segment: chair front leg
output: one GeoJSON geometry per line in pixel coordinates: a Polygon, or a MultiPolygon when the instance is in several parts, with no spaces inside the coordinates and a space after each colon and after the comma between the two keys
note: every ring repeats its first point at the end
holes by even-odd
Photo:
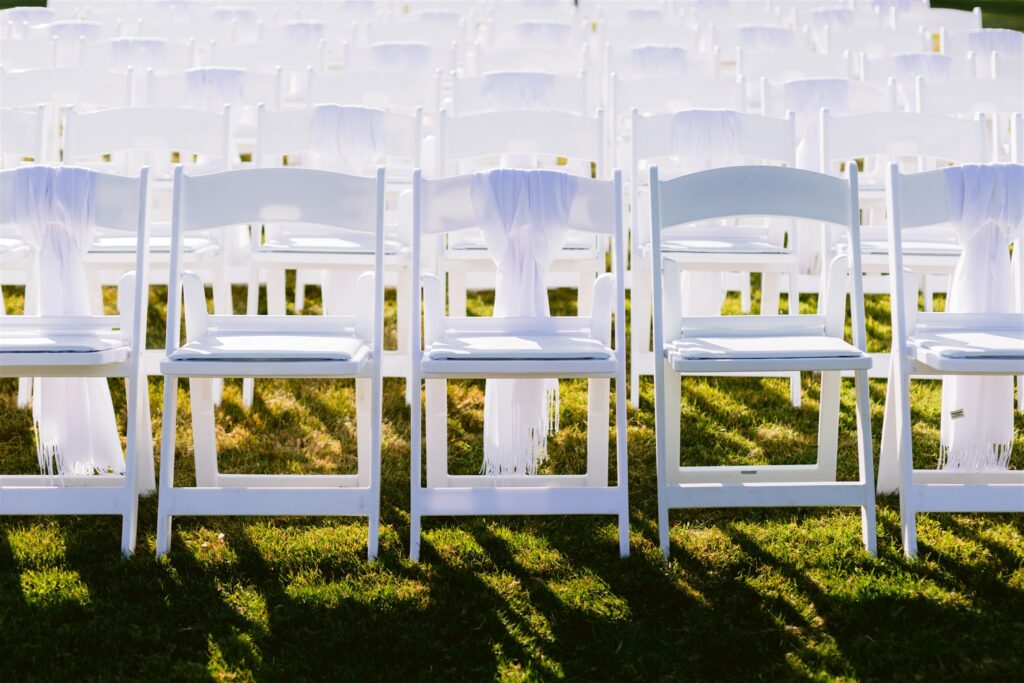
{"type": "MultiPolygon", "coordinates": [[[[258,315],[258,304],[260,285],[260,269],[258,265],[251,263],[249,271],[249,280],[247,288],[247,299],[246,314],[252,316],[258,315]]],[[[243,408],[247,410],[252,406],[254,399],[254,378],[243,378],[242,398],[243,408]]]]}
{"type": "Polygon", "coordinates": [[[604,487],[608,486],[609,452],[609,443],[608,434],[610,414],[610,380],[604,378],[588,379],[587,461],[587,486],[604,487]]]}
{"type": "Polygon", "coordinates": [[[217,487],[217,461],[213,391],[213,380],[206,378],[189,378],[193,433],[196,485],[200,487],[217,487]]]}
{"type": "Polygon", "coordinates": [[[817,448],[817,469],[821,481],[835,481],[836,477],[841,381],[841,374],[835,371],[821,372],[821,382],[819,402],[819,418],[817,448]]]}
{"type": "Polygon", "coordinates": [[[137,490],[140,495],[147,495],[153,493],[156,489],[154,448],[148,379],[144,371],[140,373],[142,379],[139,394],[139,406],[136,413],[137,435],[135,452],[137,465],[137,490]]]}
{"type": "Polygon", "coordinates": [[[447,486],[448,481],[447,462],[447,379],[426,379],[425,386],[426,438],[427,486],[432,488],[447,486]]]}
{"type": "Polygon", "coordinates": [[[660,547],[664,556],[669,557],[670,543],[669,511],[667,497],[668,490],[672,488],[677,477],[669,475],[678,471],[680,467],[681,395],[681,377],[665,359],[655,359],[663,364],[663,394],[664,416],[662,422],[664,426],[664,434],[660,435],[658,451],[661,461],[659,465],[662,477],[658,499],[659,516],[658,521],[660,547]]]}
{"type": "Polygon", "coordinates": [[[651,324],[652,296],[650,286],[650,271],[639,270],[633,270],[633,279],[631,293],[631,351],[630,394],[631,404],[635,407],[639,407],[640,393],[640,383],[642,359],[650,357],[651,335],[651,324]]]}
{"type": "Polygon", "coordinates": [[[865,486],[865,500],[861,508],[862,522],[862,539],[866,549],[873,556],[877,554],[877,543],[872,440],[870,422],[870,400],[868,390],[868,376],[866,370],[857,370],[854,377],[856,400],[858,440],[858,463],[861,483],[865,486]]]}
{"type": "Polygon", "coordinates": [[[893,494],[899,489],[900,481],[900,474],[898,458],[898,440],[897,415],[898,409],[896,384],[898,380],[896,376],[896,364],[894,359],[897,352],[895,346],[890,359],[890,363],[887,381],[879,459],[879,469],[877,483],[877,492],[883,494],[893,494]]]}
{"type": "MultiPolygon", "coordinates": [[[[212,273],[213,283],[212,289],[213,295],[214,313],[220,315],[229,315],[233,313],[233,307],[231,287],[229,277],[229,270],[226,262],[223,268],[212,273]]],[[[220,406],[223,393],[223,379],[218,378],[213,381],[213,397],[214,405],[220,406]]]]}
{"type": "Polygon", "coordinates": [[[166,376],[164,386],[164,405],[162,417],[161,455],[158,503],[156,550],[158,558],[171,550],[172,518],[166,508],[171,505],[173,492],[176,438],[177,400],[178,378],[166,376]]]}
{"type": "Polygon", "coordinates": [[[372,378],[358,378],[355,380],[356,398],[357,454],[358,478],[358,485],[362,487],[369,486],[370,482],[371,432],[373,428],[371,418],[372,378]]]}

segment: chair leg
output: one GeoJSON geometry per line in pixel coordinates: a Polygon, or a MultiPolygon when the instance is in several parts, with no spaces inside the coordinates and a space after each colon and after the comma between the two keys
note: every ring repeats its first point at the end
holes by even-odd
{"type": "Polygon", "coordinates": [[[447,381],[443,379],[425,379],[426,442],[427,486],[432,488],[446,486],[448,477],[447,470],[447,381]]]}
{"type": "Polygon", "coordinates": [[[154,447],[152,431],[152,424],[148,380],[145,374],[141,372],[143,380],[140,387],[139,404],[137,415],[137,437],[135,450],[137,467],[137,488],[139,495],[147,495],[154,492],[156,488],[154,447]]]}
{"type": "Polygon", "coordinates": [[[626,395],[625,373],[623,369],[617,377],[615,382],[616,392],[615,401],[616,421],[616,449],[617,475],[616,486],[621,496],[621,509],[618,517],[619,529],[619,542],[620,558],[628,557],[630,553],[630,531],[628,485],[628,452],[626,395]]]}
{"type": "Polygon", "coordinates": [[[142,412],[142,393],[146,388],[144,371],[139,371],[135,377],[126,379],[126,394],[128,409],[128,419],[127,423],[125,475],[122,490],[124,511],[122,515],[122,535],[121,550],[123,555],[127,557],[134,553],[137,538],[139,485],[140,445],[140,437],[149,431],[150,425],[141,421],[139,417],[142,412]]]}
{"type": "Polygon", "coordinates": [[[897,456],[900,473],[900,502],[901,536],[906,557],[914,559],[917,555],[916,513],[913,500],[913,463],[910,409],[910,396],[909,377],[899,372],[900,376],[897,392],[900,413],[897,422],[897,427],[899,434],[897,456]]]}
{"type": "Polygon", "coordinates": [[[587,486],[604,487],[608,486],[609,452],[609,442],[608,435],[610,412],[610,379],[588,379],[587,463],[587,486]]]}
{"type": "Polygon", "coordinates": [[[217,485],[217,458],[215,434],[214,407],[212,393],[213,380],[206,378],[189,378],[193,433],[196,483],[197,487],[213,487],[217,485]]]}
{"type": "Polygon", "coordinates": [[[164,407],[162,416],[161,456],[159,486],[157,526],[156,553],[158,557],[166,554],[171,549],[172,517],[166,510],[166,506],[170,505],[173,494],[177,405],[177,396],[178,378],[166,376],[164,388],[164,407]]]}
{"type": "Polygon", "coordinates": [[[664,384],[663,395],[663,404],[665,408],[663,422],[665,435],[661,440],[663,478],[658,503],[658,522],[660,546],[665,557],[669,558],[670,544],[669,512],[664,493],[670,488],[668,472],[677,470],[680,466],[681,395],[681,377],[662,359],[664,384]]]}
{"type": "Polygon", "coordinates": [[[876,491],[884,495],[894,493],[899,489],[900,479],[898,456],[897,399],[895,361],[890,363],[887,381],[879,459],[879,468],[876,491]]]}
{"type": "Polygon", "coordinates": [[[868,392],[868,379],[866,370],[855,371],[855,385],[858,438],[858,455],[860,479],[865,488],[865,502],[861,509],[862,523],[862,539],[866,549],[873,556],[877,554],[877,541],[872,442],[870,423],[870,400],[868,392]]]}
{"type": "Polygon", "coordinates": [[[371,410],[372,382],[371,378],[358,378],[355,380],[356,390],[357,456],[358,478],[358,485],[364,487],[370,485],[371,432],[373,428],[371,410]]]}
{"type": "Polygon", "coordinates": [[[836,477],[839,419],[841,380],[841,374],[835,371],[821,372],[821,383],[819,405],[819,417],[817,447],[817,466],[822,481],[834,481],[836,477]]]}
{"type": "Polygon", "coordinates": [[[762,273],[762,289],[760,313],[763,315],[777,315],[780,307],[781,291],[781,273],[768,271],[762,273]]]}
{"type": "Polygon", "coordinates": [[[649,272],[635,269],[631,292],[631,362],[630,385],[630,402],[635,407],[639,407],[641,375],[641,366],[640,359],[650,356],[651,335],[650,326],[652,305],[649,279],[649,272]]]}
{"type": "Polygon", "coordinates": [[[405,398],[407,406],[411,404],[413,385],[409,378],[410,346],[411,327],[412,323],[409,302],[411,298],[412,286],[412,273],[407,269],[402,269],[398,274],[398,280],[396,308],[397,320],[397,352],[403,367],[402,372],[405,379],[405,398]]]}
{"type": "Polygon", "coordinates": [[[409,559],[414,562],[418,562],[420,557],[421,533],[421,519],[419,515],[413,514],[410,517],[410,542],[409,559]]]}
{"type": "Polygon", "coordinates": [[[752,301],[750,279],[750,273],[744,273],[740,284],[741,306],[742,312],[746,313],[750,313],[752,306],[752,301]]]}

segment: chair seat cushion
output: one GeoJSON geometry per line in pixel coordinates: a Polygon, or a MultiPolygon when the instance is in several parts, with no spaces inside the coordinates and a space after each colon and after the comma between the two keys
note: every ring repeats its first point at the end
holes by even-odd
{"type": "Polygon", "coordinates": [[[841,339],[822,335],[797,335],[793,336],[747,337],[697,337],[677,339],[666,347],[666,354],[687,360],[751,359],[767,360],[778,359],[829,358],[852,358],[864,355],[861,351],[841,339]]]}
{"type": "Polygon", "coordinates": [[[127,353],[129,346],[117,332],[107,331],[99,332],[23,331],[0,331],[0,353],[85,353],[111,351],[123,349],[127,353]]]}
{"type": "Polygon", "coordinates": [[[599,341],[580,335],[576,336],[549,334],[528,335],[520,334],[467,334],[446,336],[428,347],[425,355],[432,360],[604,360],[612,357],[613,351],[599,341]]]}
{"type": "MultiPolygon", "coordinates": [[[[348,236],[344,237],[317,235],[318,236],[285,234],[269,237],[261,246],[261,250],[277,252],[322,253],[348,252],[372,254],[374,249],[373,236],[348,236]]],[[[384,241],[385,254],[396,254],[401,250],[402,246],[400,242],[389,240],[384,241]]]]}
{"type": "Polygon", "coordinates": [[[285,361],[349,361],[368,344],[359,338],[336,335],[303,333],[299,334],[242,332],[215,332],[185,344],[169,356],[169,360],[262,361],[274,362],[285,361]]]}
{"type": "Polygon", "coordinates": [[[908,346],[916,348],[927,349],[948,358],[997,358],[1024,359],[1024,330],[1007,328],[1005,329],[958,331],[949,331],[945,332],[935,331],[912,335],[908,339],[908,346]]]}

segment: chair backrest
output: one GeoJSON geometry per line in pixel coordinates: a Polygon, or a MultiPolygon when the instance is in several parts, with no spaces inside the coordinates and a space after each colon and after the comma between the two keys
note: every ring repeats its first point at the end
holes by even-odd
{"type": "Polygon", "coordinates": [[[133,107],[109,109],[80,114],[72,107],[67,112],[64,134],[64,163],[87,163],[92,167],[101,164],[126,172],[141,164],[169,168],[171,153],[177,152],[181,159],[191,167],[193,155],[203,155],[203,165],[210,170],[224,170],[230,158],[230,107],[226,106],[218,113],[182,107],[133,107]],[[103,155],[110,155],[109,163],[102,160],[103,155]]]}
{"type": "Polygon", "coordinates": [[[664,230],[697,222],[747,216],[794,219],[795,229],[820,230],[820,222],[842,227],[847,237],[849,265],[850,290],[843,278],[828,278],[829,290],[820,298],[825,317],[797,315],[756,317],[762,319],[757,325],[763,335],[768,327],[782,331],[803,324],[800,319],[805,318],[832,336],[842,337],[846,306],[840,304],[849,290],[851,297],[853,344],[862,350],[866,349],[865,340],[857,174],[856,163],[850,163],[848,179],[793,168],[766,166],[739,166],[708,170],[661,181],[657,165],[651,168],[650,174],[654,276],[655,350],[659,352],[664,341],[703,327],[746,329],[745,323],[733,316],[683,319],[677,279],[671,288],[662,284],[662,270],[673,274],[677,272],[674,261],[662,258],[661,237],[664,230]]]}
{"type": "Polygon", "coordinates": [[[211,69],[205,66],[192,69],[164,73],[151,69],[147,72],[146,89],[146,103],[151,106],[189,106],[216,111],[220,111],[225,104],[252,107],[262,103],[272,108],[280,108],[282,100],[282,73],[280,69],[272,71],[261,71],[246,69],[240,90],[227,92],[213,87],[207,91],[198,91],[190,85],[190,73],[211,69]]]}
{"type": "Polygon", "coordinates": [[[928,38],[919,26],[912,29],[896,30],[861,28],[826,29],[824,33],[825,52],[839,54],[845,52],[863,52],[874,55],[908,52],[916,52],[927,51],[931,49],[928,38]]]}
{"type": "Polygon", "coordinates": [[[0,41],[0,65],[9,70],[47,68],[57,67],[57,44],[56,39],[34,39],[30,38],[22,39],[6,38],[0,41]]]}
{"type": "Polygon", "coordinates": [[[493,72],[477,76],[466,76],[455,73],[452,78],[452,114],[458,115],[488,111],[515,109],[540,109],[582,114],[587,111],[587,73],[583,72],[576,76],[524,71],[493,72]]]}
{"type": "Polygon", "coordinates": [[[992,149],[988,143],[984,115],[979,115],[973,120],[928,114],[901,112],[872,113],[834,117],[826,109],[821,112],[821,148],[822,167],[827,172],[838,175],[839,165],[851,159],[865,159],[866,163],[880,157],[891,159],[903,158],[904,162],[916,165],[919,170],[924,170],[938,161],[958,163],[984,163],[991,160],[992,149]]]}
{"type": "MultiPolygon", "coordinates": [[[[317,107],[292,110],[271,111],[261,106],[258,110],[256,142],[256,150],[252,160],[259,166],[280,166],[283,157],[314,152],[323,155],[327,150],[317,148],[312,133],[317,107]]],[[[420,165],[422,141],[422,110],[411,115],[389,112],[381,110],[379,115],[381,125],[374,140],[374,146],[378,157],[362,160],[365,166],[375,168],[380,157],[403,159],[410,162],[416,167],[420,165]]],[[[289,158],[289,166],[293,163],[289,158]]]]}
{"type": "Polygon", "coordinates": [[[701,52],[688,47],[672,43],[646,43],[638,45],[624,46],[610,43],[605,46],[605,66],[607,73],[624,78],[691,77],[714,79],[719,77],[720,68],[718,51],[701,52]]]}
{"type": "Polygon", "coordinates": [[[467,31],[465,23],[455,15],[457,20],[453,22],[439,20],[430,16],[415,16],[409,19],[390,22],[372,22],[368,27],[369,39],[371,43],[384,42],[424,42],[436,49],[447,50],[453,43],[462,44],[466,41],[467,31]]]}
{"type": "Polygon", "coordinates": [[[457,174],[461,166],[482,157],[502,154],[560,156],[575,161],[586,162],[586,175],[589,175],[589,163],[596,163],[598,177],[605,175],[603,135],[603,112],[599,110],[595,116],[591,117],[551,111],[511,111],[491,112],[455,117],[442,110],[439,117],[438,176],[457,174]]]}
{"type": "Polygon", "coordinates": [[[575,9],[570,3],[548,2],[533,0],[504,0],[506,1],[491,4],[486,10],[489,19],[501,25],[510,25],[519,21],[538,20],[561,21],[571,21],[575,16],[575,9]]]}
{"type": "Polygon", "coordinates": [[[935,33],[943,30],[963,32],[982,28],[982,12],[980,7],[969,9],[939,8],[930,7],[926,8],[914,8],[895,13],[896,24],[897,28],[922,25],[928,33],[935,33]]]}
{"type": "Polygon", "coordinates": [[[988,114],[1006,114],[1024,110],[1024,89],[1019,81],[1009,78],[977,78],[940,81],[927,81],[919,77],[916,82],[916,111],[924,113],[954,115],[972,115],[977,112],[988,114]]]}
{"type": "Polygon", "coordinates": [[[865,53],[858,55],[861,80],[873,83],[886,83],[889,78],[895,78],[900,89],[909,95],[908,101],[912,102],[914,97],[914,81],[918,75],[928,80],[967,79],[976,76],[973,61],[966,57],[957,57],[931,52],[915,52],[872,56],[865,53]]]}
{"type": "Polygon", "coordinates": [[[784,82],[762,79],[762,114],[779,117],[790,111],[797,111],[799,125],[802,116],[814,116],[816,121],[821,107],[826,107],[837,113],[861,113],[887,111],[896,111],[897,103],[895,82],[884,84],[866,83],[861,81],[848,79],[800,79],[784,82]],[[822,86],[821,97],[813,97],[806,101],[797,101],[800,83],[807,83],[812,89],[817,85],[822,86]],[[829,87],[829,82],[837,83],[842,82],[846,85],[836,88],[829,87]]]}
{"type": "Polygon", "coordinates": [[[509,23],[499,22],[487,22],[481,31],[489,45],[498,46],[515,47],[519,49],[527,49],[535,47],[555,47],[568,44],[582,44],[587,37],[580,23],[574,18],[568,19],[526,19],[509,23]]]}
{"type": "MultiPolygon", "coordinates": [[[[185,234],[198,230],[215,230],[237,225],[288,224],[315,225],[321,229],[339,233],[350,232],[368,233],[374,236],[374,279],[373,330],[362,333],[373,341],[373,358],[379,361],[382,349],[383,321],[383,259],[384,169],[378,169],[374,177],[359,177],[329,171],[295,168],[254,168],[193,176],[186,175],[182,166],[175,170],[171,249],[170,282],[167,313],[167,348],[169,352],[178,347],[180,336],[182,261],[182,246],[185,234]]],[[[235,319],[240,316],[224,316],[235,319]]]]}
{"type": "Polygon", "coordinates": [[[738,47],[753,52],[767,52],[779,50],[791,51],[801,49],[810,51],[810,42],[806,33],[773,24],[755,24],[727,25],[716,23],[709,27],[709,45],[718,49],[723,58],[731,59],[738,47]]]}
{"type": "Polygon", "coordinates": [[[122,72],[98,69],[78,68],[54,68],[50,69],[33,69],[11,72],[0,69],[0,90],[3,94],[3,106],[12,108],[35,107],[41,103],[63,106],[74,105],[98,108],[130,106],[131,100],[132,82],[130,69],[122,72]]]}
{"type": "Polygon", "coordinates": [[[0,137],[0,168],[9,168],[21,165],[24,158],[29,157],[37,164],[45,160],[45,105],[39,105],[35,110],[25,111],[0,107],[0,129],[3,133],[0,137]]]}
{"type": "Polygon", "coordinates": [[[424,42],[399,42],[377,43],[367,46],[346,46],[344,59],[346,70],[392,70],[432,74],[439,70],[445,73],[455,70],[457,63],[457,48],[455,44],[436,48],[424,42]]]}
{"type": "Polygon", "coordinates": [[[422,73],[397,70],[344,70],[346,71],[310,72],[307,105],[327,103],[369,106],[412,114],[419,107],[428,113],[435,113],[439,110],[441,101],[441,72],[422,73]]]}
{"type": "Polygon", "coordinates": [[[477,44],[467,58],[471,73],[480,74],[496,71],[509,71],[522,70],[574,75],[585,69],[588,63],[588,52],[586,46],[576,44],[561,46],[531,46],[528,50],[517,47],[487,46],[477,44]]]}
{"type": "Polygon", "coordinates": [[[95,42],[83,41],[80,50],[80,65],[84,67],[103,69],[122,69],[133,66],[137,73],[145,73],[145,68],[171,69],[185,69],[195,66],[196,58],[195,42],[191,40],[186,42],[174,42],[161,37],[137,37],[133,36],[95,42]]]}
{"type": "Polygon", "coordinates": [[[941,47],[943,53],[962,56],[970,52],[985,57],[994,52],[998,52],[1008,55],[1019,55],[1024,54],[1024,34],[1010,29],[982,28],[964,31],[946,30],[941,31],[941,47]]]}
{"type": "Polygon", "coordinates": [[[998,52],[993,52],[991,56],[991,63],[990,72],[993,78],[1007,78],[1011,79],[1024,80],[1024,55],[1004,55],[998,52]]]}
{"type": "Polygon", "coordinates": [[[641,114],[662,114],[674,111],[697,108],[746,110],[745,82],[741,76],[731,79],[714,79],[679,77],[621,79],[614,73],[611,78],[609,114],[613,126],[620,131],[624,119],[629,116],[632,109],[638,109],[641,114]]]}
{"type": "MultiPolygon", "coordinates": [[[[474,209],[472,194],[474,175],[464,175],[428,180],[417,170],[413,177],[414,202],[412,252],[413,283],[421,283],[422,243],[424,236],[439,236],[468,229],[477,229],[479,225],[474,209]]],[[[622,183],[620,171],[615,171],[611,180],[578,178],[572,206],[569,213],[568,226],[570,230],[601,237],[610,237],[612,242],[612,264],[615,281],[615,320],[623,320],[625,314],[624,283],[625,258],[624,233],[622,226],[622,183]]],[[[493,329],[492,317],[459,318],[459,329],[493,329]]],[[[625,326],[617,323],[615,349],[625,349],[625,326]]],[[[435,328],[434,321],[429,318],[425,321],[425,329],[428,339],[445,327],[435,328]]],[[[418,294],[413,299],[412,317],[418,320],[420,316],[420,298],[418,294]]],[[[420,325],[413,325],[413,349],[420,348],[420,325]]],[[[598,303],[611,311],[611,302],[605,300],[598,303]]],[[[557,316],[549,321],[553,326],[558,324],[557,316]]],[[[443,292],[435,291],[436,296],[443,297],[443,292]]],[[[443,305],[435,308],[443,311],[443,305]]]]}
{"type": "Polygon", "coordinates": [[[278,67],[287,72],[304,74],[308,68],[323,70],[325,66],[325,42],[321,40],[303,44],[291,42],[277,42],[261,41],[257,43],[227,44],[217,41],[211,42],[208,64],[226,67],[237,67],[261,71],[273,71],[278,67]]]}
{"type": "MultiPolygon", "coordinates": [[[[640,176],[643,169],[657,163],[663,172],[678,169],[678,160],[671,160],[676,154],[673,141],[675,113],[660,114],[644,116],[634,108],[632,115],[632,156],[629,174],[632,207],[636,207],[631,213],[632,247],[635,253],[650,244],[649,215],[640,204],[640,186],[643,180],[640,176]]],[[[794,167],[796,146],[795,116],[791,111],[786,118],[775,118],[735,111],[738,124],[735,151],[744,164],[761,163],[794,167]]]]}
{"type": "Polygon", "coordinates": [[[853,61],[849,53],[814,53],[802,50],[749,51],[739,48],[736,53],[737,73],[741,75],[751,84],[759,84],[762,77],[780,81],[808,78],[853,78],[853,61]]]}
{"type": "Polygon", "coordinates": [[[612,46],[618,50],[627,50],[631,47],[651,44],[679,46],[694,51],[698,51],[700,35],[696,27],[676,21],[665,22],[605,23],[600,27],[599,36],[603,43],[612,46]]]}

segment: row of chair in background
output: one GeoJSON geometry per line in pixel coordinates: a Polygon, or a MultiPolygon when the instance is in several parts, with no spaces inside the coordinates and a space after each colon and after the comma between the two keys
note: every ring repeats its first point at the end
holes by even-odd
{"type": "MultiPolygon", "coordinates": [[[[379,517],[386,178],[382,168],[370,178],[306,169],[249,169],[193,176],[175,169],[166,349],[159,371],[165,377],[157,541],[157,553],[169,550],[172,518],[193,515],[359,515],[369,517],[368,557],[377,555],[379,517]],[[209,314],[202,280],[185,269],[182,246],[189,233],[288,223],[314,224],[339,237],[355,233],[372,243],[372,268],[356,280],[352,314],[296,317],[209,314]],[[356,384],[357,473],[348,475],[261,475],[220,473],[217,464],[213,404],[213,377],[353,378],[356,384]],[[178,381],[188,378],[197,487],[175,487],[178,381]]],[[[659,532],[662,551],[668,554],[670,508],[853,505],[861,510],[863,543],[875,553],[874,482],[862,276],[857,164],[850,162],[845,179],[786,167],[742,166],[708,170],[661,181],[657,165],[649,173],[653,270],[659,532]],[[848,249],[829,264],[831,274],[815,315],[692,317],[682,304],[678,265],[661,243],[681,226],[754,215],[792,220],[802,231],[824,222],[841,231],[848,249]],[[680,467],[680,382],[684,375],[821,372],[817,456],[814,464],[743,467],[680,467]],[[836,480],[842,371],[854,376],[858,480],[836,480]],[[853,339],[843,340],[848,297],[853,339]]],[[[590,311],[569,317],[467,317],[445,312],[444,281],[421,271],[423,237],[476,229],[493,205],[479,196],[479,175],[427,180],[415,171],[412,178],[413,241],[411,311],[425,322],[406,328],[411,346],[411,557],[418,558],[421,517],[442,515],[519,514],[609,514],[618,517],[620,554],[629,554],[625,385],[625,252],[621,174],[605,181],[557,174],[516,179],[540,184],[566,203],[547,228],[528,221],[536,239],[554,239],[566,227],[611,239],[613,273],[598,275],[590,311]],[[587,469],[583,475],[449,475],[446,432],[447,380],[478,377],[497,379],[551,377],[589,380],[587,469]],[[608,485],[610,380],[615,379],[616,483],[608,485]],[[426,399],[426,478],[422,471],[422,388],[426,399]],[[563,196],[554,191],[572,177],[573,192],[563,196]]],[[[122,551],[135,548],[138,493],[154,488],[143,362],[150,254],[146,168],[136,178],[97,173],[83,183],[80,168],[36,167],[0,172],[3,196],[0,223],[32,221],[48,183],[73,235],[94,225],[123,233],[137,242],[133,274],[121,281],[117,316],[9,316],[0,339],[0,367],[5,376],[126,378],[128,385],[128,447],[124,473],[0,476],[0,514],[106,514],[122,516],[122,551]],[[92,195],[71,192],[64,183],[92,188],[92,195]],[[88,200],[92,215],[80,217],[88,200]]],[[[912,374],[1013,374],[1023,372],[1024,315],[923,314],[903,305],[903,278],[892,278],[893,348],[898,350],[890,377],[881,461],[886,490],[899,487],[904,551],[916,555],[915,514],[924,511],[1022,511],[1021,472],[973,473],[913,469],[908,383],[912,374]]],[[[903,234],[913,229],[954,221],[945,169],[903,176],[893,164],[887,172],[889,270],[904,272],[903,234]]],[[[1016,183],[1024,166],[1003,169],[1016,183]]],[[[543,276],[547,258],[536,256],[543,276]]]]}

